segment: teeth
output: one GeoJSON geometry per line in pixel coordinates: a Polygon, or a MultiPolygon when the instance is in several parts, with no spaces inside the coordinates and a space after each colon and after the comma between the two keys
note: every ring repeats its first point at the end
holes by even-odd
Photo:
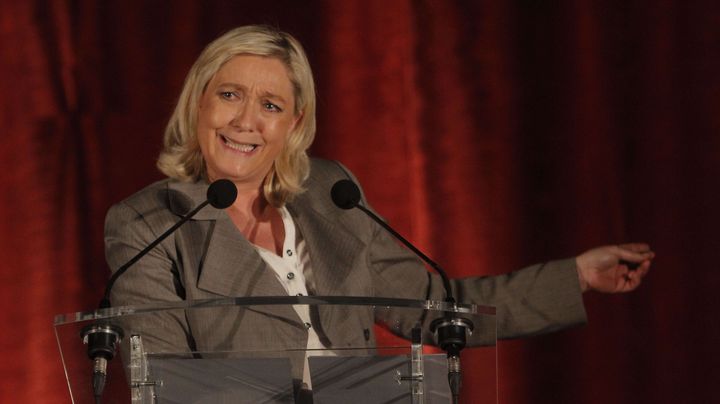
{"type": "Polygon", "coordinates": [[[243,144],[234,142],[228,138],[224,136],[221,136],[224,141],[225,144],[231,148],[242,152],[250,152],[254,150],[257,146],[258,145],[250,144],[243,144]]]}

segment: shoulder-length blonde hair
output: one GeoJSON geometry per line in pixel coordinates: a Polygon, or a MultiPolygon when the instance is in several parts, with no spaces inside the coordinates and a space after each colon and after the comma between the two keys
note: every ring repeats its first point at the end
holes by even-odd
{"type": "Polygon", "coordinates": [[[267,26],[251,25],[233,29],[210,43],[203,51],[189,71],[177,104],[165,130],[164,145],[157,162],[157,167],[169,177],[183,181],[195,181],[207,176],[206,168],[197,137],[197,118],[199,101],[211,79],[228,60],[237,55],[252,55],[276,58],[285,64],[294,91],[295,113],[300,119],[290,134],[282,151],[276,159],[270,172],[264,180],[263,193],[268,202],[277,207],[281,206],[303,190],[302,185],[309,173],[309,161],[307,150],[312,143],[316,131],[315,108],[315,88],[310,66],[302,46],[293,36],[267,26]]]}

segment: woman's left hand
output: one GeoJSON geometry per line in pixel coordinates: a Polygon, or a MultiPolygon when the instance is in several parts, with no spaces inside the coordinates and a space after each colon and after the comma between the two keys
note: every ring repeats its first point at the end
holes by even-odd
{"type": "Polygon", "coordinates": [[[577,270],[582,291],[593,290],[606,293],[616,293],[632,291],[637,288],[649,270],[652,259],[656,256],[647,243],[630,243],[614,246],[605,246],[594,248],[583,253],[576,257],[577,270]]]}

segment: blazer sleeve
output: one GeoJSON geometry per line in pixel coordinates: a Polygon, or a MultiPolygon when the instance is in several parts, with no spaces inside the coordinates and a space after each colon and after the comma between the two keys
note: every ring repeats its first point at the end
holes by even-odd
{"type": "MultiPolygon", "coordinates": [[[[534,265],[506,274],[495,276],[482,276],[451,280],[451,287],[458,302],[496,307],[497,338],[503,339],[529,336],[550,332],[586,323],[586,316],[582,296],[573,259],[565,259],[534,265]]],[[[427,271],[422,263],[410,252],[400,246],[379,226],[368,251],[375,296],[439,300],[445,299],[445,291],[440,276],[427,271]]],[[[418,319],[396,318],[382,319],[399,325],[405,335],[418,319]]],[[[480,344],[487,341],[480,332],[469,343],[480,344]]]]}
{"type": "MultiPolygon", "coordinates": [[[[584,324],[587,320],[574,259],[570,258],[533,265],[507,274],[495,276],[480,276],[451,280],[451,287],[457,302],[496,307],[497,338],[503,339],[530,336],[554,331],[573,326],[584,324]]],[[[419,258],[389,235],[387,231],[374,222],[368,227],[359,223],[369,223],[369,218],[359,216],[358,223],[353,229],[367,229],[364,238],[368,241],[366,261],[369,267],[375,296],[415,299],[444,300],[445,292],[440,276],[429,272],[419,258]]],[[[384,322],[391,322],[403,330],[402,335],[409,335],[409,330],[417,323],[417,319],[411,319],[398,315],[390,318],[380,318],[384,322]]],[[[345,176],[360,185],[354,175],[339,162],[335,162],[345,176]]],[[[475,343],[483,343],[482,333],[477,333],[475,343]]],[[[362,204],[369,206],[361,189],[362,204]]]]}

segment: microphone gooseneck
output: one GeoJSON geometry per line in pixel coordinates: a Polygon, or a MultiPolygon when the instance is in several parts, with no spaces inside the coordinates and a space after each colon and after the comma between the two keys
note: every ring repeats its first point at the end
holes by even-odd
{"type": "Polygon", "coordinates": [[[353,181],[345,179],[336,182],[331,189],[331,197],[336,206],[346,210],[354,208],[358,208],[373,219],[377,223],[389,232],[397,239],[429,265],[441,276],[446,295],[446,302],[451,303],[455,303],[448,276],[441,267],[393,229],[389,225],[370,210],[360,204],[361,196],[359,188],[353,181]]]}
{"type": "MultiPolygon", "coordinates": [[[[100,320],[84,327],[81,331],[81,338],[84,344],[88,345],[87,355],[93,362],[92,385],[96,403],[99,403],[105,384],[107,372],[107,363],[114,357],[117,347],[124,336],[122,328],[106,320],[100,320]]],[[[224,209],[232,205],[237,197],[237,188],[231,180],[221,179],[212,183],[208,188],[205,201],[184,216],[180,220],[128,261],[116,270],[107,283],[103,297],[99,305],[99,309],[111,308],[110,295],[112,288],[119,277],[123,274],[133,265],[206,206],[209,204],[218,209],[224,209]]]]}
{"type": "Polygon", "coordinates": [[[117,279],[129,269],[133,265],[171,234],[196,214],[203,208],[209,204],[218,209],[225,209],[233,204],[237,196],[237,189],[232,181],[225,179],[220,179],[212,183],[207,190],[206,200],[199,205],[171,227],[136,255],[114,272],[107,284],[103,298],[100,303],[100,308],[107,308],[111,306],[109,298],[110,293],[117,279]]]}
{"type": "MultiPolygon", "coordinates": [[[[439,347],[447,352],[448,372],[448,380],[452,396],[453,402],[457,402],[461,386],[460,351],[465,347],[467,336],[473,329],[473,325],[470,320],[456,316],[453,312],[446,312],[445,316],[433,320],[430,325],[431,332],[436,335],[439,347]]],[[[441,276],[446,295],[445,301],[453,306],[456,302],[453,296],[449,278],[443,269],[393,229],[370,210],[360,204],[361,194],[358,186],[352,180],[344,179],[336,182],[331,189],[331,197],[336,206],[346,209],[358,208],[390,233],[435,270],[441,276]]]]}

